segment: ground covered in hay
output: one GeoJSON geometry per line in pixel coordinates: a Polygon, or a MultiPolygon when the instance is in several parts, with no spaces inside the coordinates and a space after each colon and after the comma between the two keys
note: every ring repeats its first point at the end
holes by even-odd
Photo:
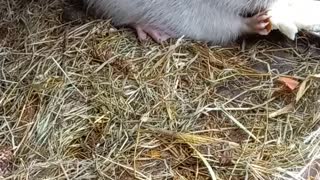
{"type": "Polygon", "coordinates": [[[5,0],[0,3],[0,176],[7,179],[175,179],[179,180],[208,179],[234,180],[241,179],[304,179],[316,179],[320,152],[319,138],[320,102],[319,80],[320,76],[320,46],[301,34],[295,43],[282,38],[277,40],[260,39],[252,43],[241,44],[233,47],[213,47],[197,42],[173,40],[163,45],[158,45],[152,42],[141,44],[130,30],[112,28],[108,21],[90,20],[75,24],[62,22],[63,6],[60,1],[23,1],[5,0]]]}

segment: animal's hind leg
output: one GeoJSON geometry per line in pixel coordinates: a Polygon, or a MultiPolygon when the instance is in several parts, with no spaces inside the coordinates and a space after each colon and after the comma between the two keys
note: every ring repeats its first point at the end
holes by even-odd
{"type": "Polygon", "coordinates": [[[138,39],[141,41],[145,41],[149,35],[154,41],[156,41],[158,43],[165,41],[171,37],[170,35],[165,32],[158,29],[154,28],[150,26],[142,25],[137,25],[133,26],[137,33],[138,39]]]}

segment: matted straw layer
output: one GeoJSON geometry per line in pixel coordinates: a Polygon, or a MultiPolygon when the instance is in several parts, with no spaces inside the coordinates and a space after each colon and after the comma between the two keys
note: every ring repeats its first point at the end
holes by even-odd
{"type": "Polygon", "coordinates": [[[318,49],[311,45],[302,37],[294,44],[287,46],[262,40],[242,49],[238,47],[225,48],[219,47],[209,47],[204,44],[182,40],[172,41],[164,45],[158,45],[150,41],[142,46],[130,30],[115,30],[107,21],[97,20],[77,25],[63,24],[60,20],[62,5],[60,1],[39,1],[32,2],[5,0],[0,2],[0,35],[1,39],[0,56],[0,154],[0,175],[8,179],[222,179],[304,179],[309,168],[319,170],[319,125],[320,117],[319,100],[320,96],[318,76],[305,80],[308,76],[320,74],[318,49]],[[290,76],[307,83],[303,96],[296,102],[297,92],[284,92],[276,82],[280,76],[290,76]]]}

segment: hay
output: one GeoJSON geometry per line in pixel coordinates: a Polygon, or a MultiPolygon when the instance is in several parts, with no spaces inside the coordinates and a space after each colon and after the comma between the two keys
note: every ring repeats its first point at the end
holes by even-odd
{"type": "Polygon", "coordinates": [[[319,123],[320,119],[319,100],[319,49],[311,45],[302,37],[294,44],[286,45],[266,40],[242,47],[210,47],[200,43],[182,40],[160,45],[150,42],[143,44],[138,43],[133,33],[124,29],[116,30],[106,21],[94,20],[78,25],[63,24],[60,20],[62,9],[60,1],[35,2],[15,1],[1,1],[0,6],[1,19],[0,30],[1,41],[0,54],[0,143],[1,149],[11,148],[13,156],[0,162],[11,167],[1,174],[7,179],[164,179],[301,179],[310,174],[316,175],[319,168],[319,123]],[[275,80],[281,76],[293,76],[301,82],[307,80],[299,91],[299,100],[296,104],[297,92],[282,92],[275,80]],[[292,102],[292,108],[282,110],[292,102]]]}

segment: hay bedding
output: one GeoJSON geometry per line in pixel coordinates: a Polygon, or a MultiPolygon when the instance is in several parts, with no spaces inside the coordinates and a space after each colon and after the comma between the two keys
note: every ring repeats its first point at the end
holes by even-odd
{"type": "Polygon", "coordinates": [[[308,171],[314,176],[319,168],[319,122],[320,118],[319,101],[319,82],[316,77],[310,78],[306,84],[307,89],[300,100],[287,111],[282,109],[294,102],[298,92],[285,92],[277,82],[279,76],[294,76],[301,83],[310,75],[320,74],[318,49],[301,36],[297,42],[287,45],[262,39],[241,50],[238,46],[229,48],[209,47],[203,44],[187,41],[174,41],[162,46],[150,42],[144,45],[138,43],[131,31],[113,29],[108,22],[99,20],[73,25],[63,24],[60,17],[62,13],[62,5],[60,1],[4,1],[0,4],[1,21],[0,28],[1,43],[0,54],[1,75],[0,82],[0,175],[7,179],[207,179],[215,177],[219,179],[300,179],[305,179],[308,171]]]}

